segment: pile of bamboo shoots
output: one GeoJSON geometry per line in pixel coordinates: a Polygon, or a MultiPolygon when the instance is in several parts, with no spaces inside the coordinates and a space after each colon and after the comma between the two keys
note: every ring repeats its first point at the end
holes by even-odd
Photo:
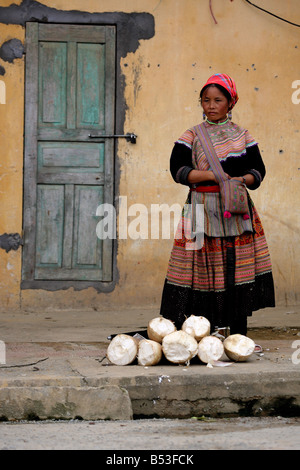
{"type": "Polygon", "coordinates": [[[116,365],[128,365],[137,360],[137,363],[142,366],[153,366],[158,364],[164,356],[170,363],[177,364],[189,364],[192,358],[198,357],[202,363],[209,365],[213,364],[220,360],[224,354],[232,361],[237,362],[246,361],[253,353],[255,348],[255,344],[253,340],[243,335],[235,334],[229,336],[223,341],[211,333],[211,326],[209,321],[205,317],[192,315],[185,320],[180,330],[176,328],[173,322],[163,317],[157,317],[148,322],[147,333],[148,338],[143,338],[138,335],[119,334],[112,339],[107,349],[107,357],[110,362],[116,365]]]}

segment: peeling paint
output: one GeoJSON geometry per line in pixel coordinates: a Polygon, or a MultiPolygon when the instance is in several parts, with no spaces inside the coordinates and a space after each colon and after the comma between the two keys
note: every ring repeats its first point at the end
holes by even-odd
{"type": "Polygon", "coordinates": [[[11,249],[12,250],[16,251],[19,247],[19,246],[23,245],[23,241],[21,237],[18,233],[10,234],[5,233],[2,235],[0,235],[0,248],[4,249],[8,253],[11,249]]]}
{"type": "MultiPolygon", "coordinates": [[[[249,29],[249,19],[242,6],[229,12],[224,6],[221,23],[216,28],[211,23],[206,2],[189,0],[191,8],[185,8],[183,0],[133,0],[108,2],[93,0],[86,2],[61,0],[57,1],[7,0],[0,2],[1,44],[13,38],[19,39],[26,48],[25,35],[26,22],[69,24],[112,24],[116,30],[116,134],[125,134],[129,131],[138,134],[137,146],[128,145],[123,139],[115,142],[115,170],[114,177],[116,209],[119,213],[118,196],[127,195],[130,203],[184,203],[187,189],[173,183],[168,168],[173,142],[190,126],[202,120],[198,97],[200,85],[211,73],[225,71],[236,80],[240,97],[233,119],[238,124],[245,126],[259,143],[267,171],[263,185],[253,195],[266,232],[273,262],[278,304],[295,304],[299,298],[299,262],[299,227],[293,210],[299,191],[298,179],[299,171],[297,140],[300,134],[299,119],[298,89],[292,89],[291,84],[299,79],[299,44],[294,29],[287,27],[278,28],[262,15],[254,15],[249,29]],[[277,182],[288,181],[290,190],[287,194],[277,182]],[[231,48],[219,47],[225,37],[231,48]],[[277,266],[285,273],[285,280],[280,276],[277,266]],[[269,44],[263,49],[260,44],[269,44]]],[[[118,239],[114,246],[114,283],[96,288],[83,281],[81,285],[71,282],[37,283],[34,292],[32,286],[21,286],[22,250],[6,252],[0,249],[1,256],[0,291],[2,308],[6,310],[20,306],[38,310],[42,308],[94,308],[99,311],[121,306],[159,305],[161,293],[172,241],[160,240],[145,243],[118,239]],[[7,271],[8,260],[15,266],[7,271]]],[[[0,77],[6,85],[6,104],[0,104],[1,132],[1,187],[2,233],[21,232],[22,226],[24,79],[25,56],[10,63],[0,58],[0,77]]],[[[281,0],[273,0],[279,5],[281,0]]]]}
{"type": "Polygon", "coordinates": [[[16,24],[25,26],[26,22],[62,23],[83,24],[98,24],[117,25],[118,50],[121,57],[125,57],[130,52],[135,52],[139,45],[140,39],[151,39],[154,35],[154,17],[148,13],[129,13],[117,12],[91,13],[83,11],[64,11],[49,7],[33,0],[25,0],[19,5],[12,4],[8,7],[0,7],[0,14],[1,22],[5,24],[16,24]]]}
{"type": "Polygon", "coordinates": [[[1,47],[0,48],[0,58],[7,62],[11,63],[16,59],[22,58],[24,51],[24,47],[20,40],[14,38],[3,43],[1,47]]]}
{"type": "MultiPolygon", "coordinates": [[[[37,22],[63,24],[114,25],[117,31],[116,58],[116,118],[115,129],[117,134],[124,134],[123,129],[127,107],[124,96],[125,78],[121,70],[120,61],[130,53],[134,53],[138,49],[141,40],[151,39],[155,33],[154,17],[151,13],[137,12],[130,13],[118,12],[89,12],[76,10],[66,11],[46,6],[34,0],[23,0],[20,5],[12,4],[7,7],[0,7],[0,13],[1,23],[5,24],[26,26],[26,22],[37,22]]],[[[113,290],[119,278],[117,266],[115,258],[114,265],[114,283],[109,283],[67,282],[38,282],[26,284],[22,281],[22,288],[54,290],[66,289],[72,286],[76,290],[86,289],[88,287],[93,287],[99,292],[109,292],[113,290]]],[[[23,52],[20,41],[13,39],[2,46],[3,59],[11,62],[23,52]]],[[[118,195],[120,176],[120,167],[117,159],[115,166],[115,190],[118,195]]],[[[139,82],[140,67],[135,70],[135,80],[134,87],[136,100],[141,86],[139,82]]],[[[116,142],[116,156],[118,153],[118,142],[116,142]]]]}

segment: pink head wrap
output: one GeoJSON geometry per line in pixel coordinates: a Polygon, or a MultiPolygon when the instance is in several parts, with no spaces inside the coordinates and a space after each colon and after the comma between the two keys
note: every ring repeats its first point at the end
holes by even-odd
{"type": "Polygon", "coordinates": [[[229,76],[225,74],[218,73],[211,76],[203,87],[201,91],[200,96],[202,95],[203,89],[209,85],[216,84],[221,86],[227,90],[227,91],[230,95],[232,99],[232,103],[231,110],[233,107],[239,99],[236,87],[234,80],[229,77],[229,76]]]}

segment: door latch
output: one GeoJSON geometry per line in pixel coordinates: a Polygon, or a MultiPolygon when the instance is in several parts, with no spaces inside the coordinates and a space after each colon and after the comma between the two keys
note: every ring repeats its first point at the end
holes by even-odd
{"type": "Polygon", "coordinates": [[[88,137],[91,138],[126,138],[127,141],[133,144],[136,144],[136,141],[137,135],[133,133],[128,133],[124,135],[101,135],[89,134],[88,137]]]}

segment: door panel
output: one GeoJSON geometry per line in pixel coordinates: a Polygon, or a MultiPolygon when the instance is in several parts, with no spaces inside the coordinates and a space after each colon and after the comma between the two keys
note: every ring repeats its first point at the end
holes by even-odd
{"type": "Polygon", "coordinates": [[[39,126],[55,126],[66,127],[66,114],[67,108],[66,101],[67,79],[67,43],[51,42],[52,43],[41,42],[39,49],[39,126]]]}
{"type": "Polygon", "coordinates": [[[38,185],[37,204],[38,209],[37,214],[37,246],[36,267],[61,267],[62,263],[62,243],[64,232],[64,228],[63,224],[64,220],[64,185],[38,185]]]}
{"type": "Polygon", "coordinates": [[[40,280],[45,279],[76,279],[79,275],[81,280],[99,280],[102,275],[102,241],[95,236],[97,221],[94,208],[103,203],[103,187],[99,186],[69,185],[38,185],[37,212],[37,238],[35,278],[40,280]]]}
{"type": "Polygon", "coordinates": [[[92,142],[89,137],[90,131],[105,135],[114,133],[115,29],[111,26],[83,26],[28,23],[26,29],[26,88],[25,133],[24,198],[24,221],[23,280],[41,280],[112,281],[112,241],[108,239],[102,241],[97,238],[96,229],[98,221],[96,214],[97,207],[103,203],[113,203],[113,139],[100,138],[92,142]]]}
{"type": "Polygon", "coordinates": [[[103,45],[93,44],[78,44],[77,55],[77,127],[81,128],[96,129],[104,129],[105,125],[105,49],[103,45]]]}
{"type": "Polygon", "coordinates": [[[95,213],[94,208],[103,203],[103,192],[101,186],[87,186],[80,185],[76,186],[74,195],[75,205],[78,209],[75,214],[74,229],[74,237],[73,264],[76,267],[96,267],[101,268],[102,266],[100,254],[100,240],[94,236],[98,221],[95,213]]]}
{"type": "Polygon", "coordinates": [[[39,174],[56,173],[75,171],[80,172],[94,172],[103,173],[104,169],[104,143],[76,143],[70,142],[66,143],[62,142],[40,142],[38,148],[38,170],[39,174]]]}

